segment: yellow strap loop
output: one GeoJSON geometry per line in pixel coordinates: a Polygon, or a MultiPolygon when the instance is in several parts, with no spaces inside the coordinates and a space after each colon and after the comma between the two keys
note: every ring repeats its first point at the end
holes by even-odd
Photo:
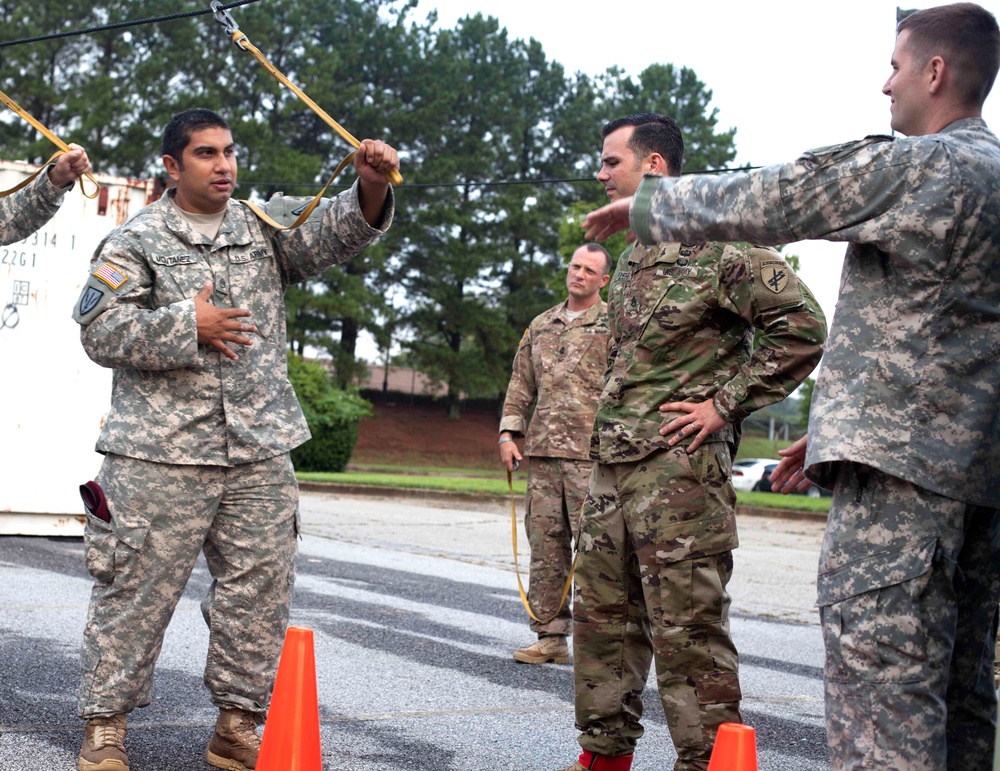
{"type": "MultiPolygon", "coordinates": [[[[62,154],[71,151],[70,147],[52,132],[43,124],[28,113],[8,96],[0,90],[0,101],[10,109],[35,128],[61,150],[53,154],[43,167],[14,187],[1,193],[0,197],[6,197],[30,184],[46,167],[62,154]]],[[[94,199],[100,194],[101,186],[91,174],[87,172],[84,176],[92,182],[96,188],[93,194],[88,194],[84,186],[84,181],[82,176],[79,180],[82,194],[87,198],[94,199]]]]}
{"type": "Polygon", "coordinates": [[[355,155],[352,150],[340,163],[324,187],[305,208],[292,225],[283,225],[277,222],[256,204],[246,199],[241,199],[243,203],[255,213],[257,217],[278,230],[289,230],[299,227],[313,212],[332,183],[347,166],[352,163],[355,155]]]}
{"type": "MultiPolygon", "coordinates": [[[[355,149],[360,146],[360,142],[332,118],[300,89],[266,59],[264,55],[251,43],[243,32],[238,29],[232,33],[232,41],[238,47],[251,53],[254,57],[273,77],[292,91],[345,140],[355,149]]],[[[387,180],[393,184],[399,185],[404,182],[398,170],[393,169],[385,175],[387,180]]]]}
{"type": "MultiPolygon", "coordinates": [[[[512,473],[507,470],[507,479],[510,497],[511,507],[512,541],[515,570],[521,601],[528,615],[536,622],[543,625],[552,621],[561,613],[568,594],[572,585],[578,555],[579,537],[579,529],[574,539],[575,545],[574,556],[556,611],[551,615],[544,619],[539,618],[532,609],[520,575],[518,563],[517,534],[517,519],[515,499],[512,483],[512,473]]],[[[579,522],[582,529],[582,516],[586,501],[581,507],[579,522]]]]}

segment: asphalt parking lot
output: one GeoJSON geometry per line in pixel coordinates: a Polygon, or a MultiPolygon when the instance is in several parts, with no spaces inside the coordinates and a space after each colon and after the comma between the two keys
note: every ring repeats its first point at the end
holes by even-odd
{"type": "MultiPolygon", "coordinates": [[[[513,649],[531,640],[513,576],[509,511],[497,504],[447,506],[441,503],[306,492],[302,500],[303,530],[291,623],[314,629],[324,769],[335,771],[484,770],[553,771],[567,767],[578,752],[573,724],[571,666],[521,666],[509,658],[513,649]]],[[[756,728],[761,769],[827,770],[821,685],[822,647],[814,606],[815,568],[823,522],[741,517],[741,541],[733,584],[733,634],[741,653],[744,721],[756,728]]],[[[79,646],[91,581],[83,567],[81,539],[0,537],[0,768],[11,771],[73,770],[83,728],[76,716],[79,646]]],[[[133,771],[208,770],[203,754],[216,715],[200,682],[208,636],[197,605],[210,581],[203,561],[199,563],[169,628],[157,669],[153,704],[130,715],[128,742],[133,771]]],[[[636,755],[635,771],[671,768],[674,755],[655,691],[646,686],[646,734],[636,755]]]]}

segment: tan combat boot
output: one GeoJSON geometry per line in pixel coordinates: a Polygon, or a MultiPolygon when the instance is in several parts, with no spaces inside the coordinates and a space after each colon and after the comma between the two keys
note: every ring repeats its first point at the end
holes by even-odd
{"type": "Polygon", "coordinates": [[[524,648],[515,651],[513,657],[517,662],[532,664],[552,663],[561,664],[569,663],[569,651],[565,635],[552,635],[539,638],[536,642],[524,648]]]}
{"type": "Polygon", "coordinates": [[[214,732],[206,751],[206,759],[211,766],[229,771],[251,771],[255,769],[262,738],[256,733],[256,721],[253,713],[235,708],[220,709],[214,732]]]}
{"type": "Polygon", "coordinates": [[[119,714],[108,717],[93,718],[86,722],[84,739],[78,758],[78,771],[129,771],[129,762],[124,746],[124,740],[126,733],[126,714],[119,714]]]}

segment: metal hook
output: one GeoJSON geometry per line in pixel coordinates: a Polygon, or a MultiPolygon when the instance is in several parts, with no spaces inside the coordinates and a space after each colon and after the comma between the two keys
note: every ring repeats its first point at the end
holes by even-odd
{"type": "Polygon", "coordinates": [[[216,20],[225,27],[227,33],[231,35],[239,31],[239,26],[235,21],[227,9],[224,8],[221,0],[213,0],[210,4],[210,8],[213,12],[216,20]]]}

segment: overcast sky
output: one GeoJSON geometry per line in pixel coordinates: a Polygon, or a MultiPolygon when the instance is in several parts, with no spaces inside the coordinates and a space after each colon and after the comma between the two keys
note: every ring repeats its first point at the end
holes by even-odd
{"type": "MultiPolygon", "coordinates": [[[[890,72],[889,62],[895,38],[896,3],[891,0],[840,0],[835,3],[778,0],[753,3],[741,2],[637,0],[595,5],[590,12],[583,3],[560,0],[419,0],[416,19],[437,8],[440,27],[453,27],[458,19],[478,12],[497,18],[512,38],[537,38],[549,59],[562,63],[567,71],[597,75],[615,64],[634,77],[653,63],[670,63],[691,68],[712,92],[720,129],[736,128],[737,163],[762,165],[792,160],[804,150],[863,137],[868,134],[889,133],[889,99],[880,92],[890,72]]],[[[844,245],[804,241],[788,249],[802,258],[801,274],[830,317],[835,306],[844,245]]],[[[1000,128],[1000,87],[987,102],[983,117],[995,132],[1000,128]]],[[[1000,18],[1000,0],[980,3],[1000,18]]],[[[595,174],[600,150],[599,127],[595,127],[595,174]]],[[[923,8],[938,4],[931,2],[904,3],[903,8],[923,8]]]]}

